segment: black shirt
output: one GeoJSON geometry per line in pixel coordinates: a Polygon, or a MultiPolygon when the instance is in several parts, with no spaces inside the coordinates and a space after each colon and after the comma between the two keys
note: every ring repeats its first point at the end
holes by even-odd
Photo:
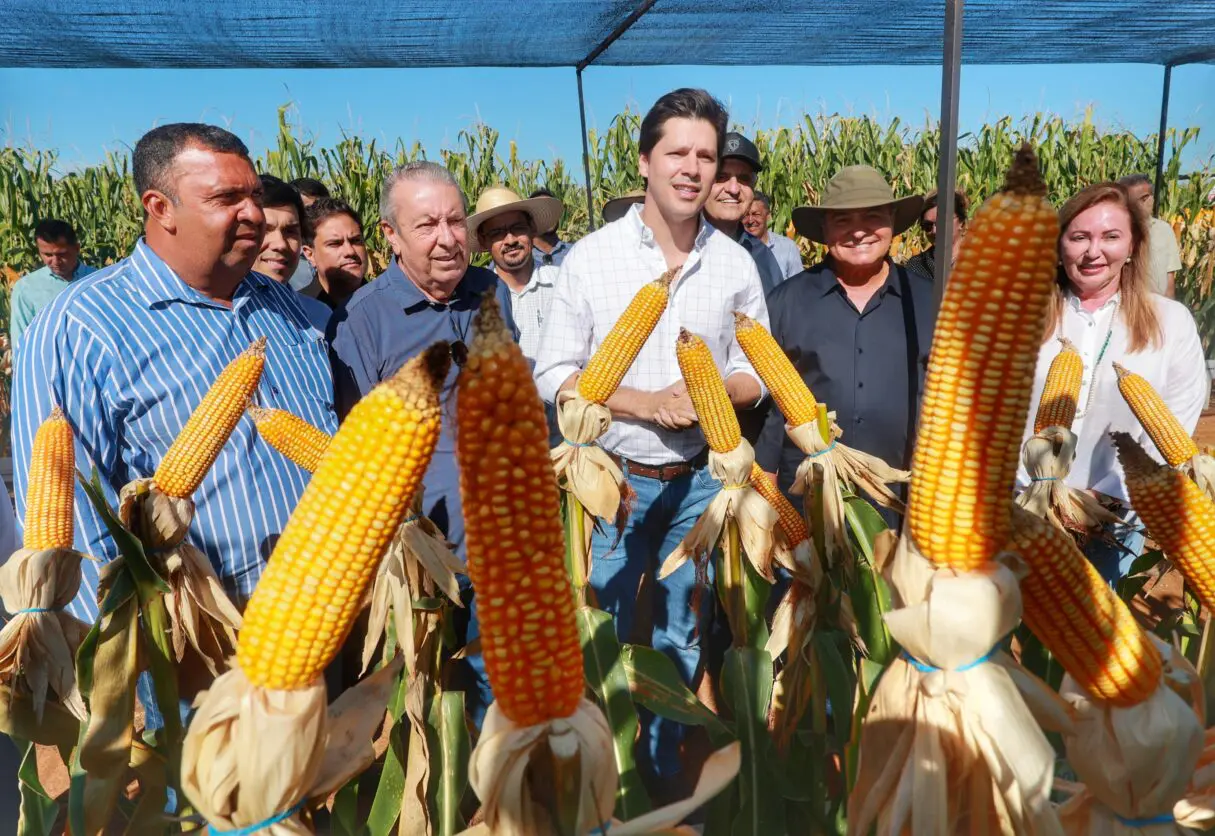
{"type": "MultiPolygon", "coordinates": [[[[891,262],[888,280],[858,313],[830,267],[823,264],[788,279],[767,297],[772,334],[788,355],[819,403],[825,403],[843,432],[842,443],[877,456],[896,467],[905,468],[909,465],[936,310],[932,283],[891,262]]],[[[756,460],[765,471],[777,471],[779,487],[787,493],[804,455],[786,436],[782,413],[772,404],[756,447],[756,460]]]]}

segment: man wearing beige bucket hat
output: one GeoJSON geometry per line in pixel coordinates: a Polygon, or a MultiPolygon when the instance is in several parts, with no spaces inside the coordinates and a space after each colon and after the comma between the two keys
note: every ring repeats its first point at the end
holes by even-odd
{"type": "Polygon", "coordinates": [[[541,196],[525,199],[506,187],[494,186],[484,191],[477,200],[474,214],[468,218],[469,237],[474,252],[488,252],[492,258],[494,270],[510,292],[513,316],[519,331],[519,344],[525,356],[534,363],[542,326],[548,310],[558,270],[555,266],[538,264],[533,253],[535,236],[553,231],[559,222],[563,211],[563,204],[553,196],[541,196]]]}
{"type": "MultiPolygon", "coordinates": [[[[796,208],[792,219],[799,234],[828,248],[825,262],[782,283],[768,298],[773,336],[786,352],[817,399],[834,411],[845,443],[904,469],[909,461],[935,315],[932,283],[894,263],[889,256],[893,237],[916,223],[924,200],[919,196],[896,198],[882,175],[870,166],[846,166],[831,179],[818,205],[796,208]]],[[[756,447],[756,460],[787,493],[804,455],[786,436],[783,415],[772,407],[756,447]]]]}

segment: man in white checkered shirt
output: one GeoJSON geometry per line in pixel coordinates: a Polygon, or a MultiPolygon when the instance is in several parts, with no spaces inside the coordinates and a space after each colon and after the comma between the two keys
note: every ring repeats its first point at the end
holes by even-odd
{"type": "MultiPolygon", "coordinates": [[[[727,127],[727,115],[722,104],[703,90],[679,89],[660,98],[641,123],[638,166],[646,184],[645,199],[623,217],[578,242],[563,262],[536,358],[535,376],[542,396],[552,403],[560,391],[575,387],[577,377],[638,290],[670,268],[682,265],[663,316],[608,404],[614,421],[599,443],[620,462],[637,499],[622,533],[610,524],[593,537],[590,584],[601,607],[615,616],[618,635],[626,641],[633,631],[639,584],[646,570],[652,579],[660,562],[679,544],[721,485],[706,471],[707,447],[677,363],[675,345],[681,326],[702,337],[710,348],[737,408],[753,409],[766,393],[734,337],[734,311],[742,311],[767,325],[768,317],[758,271],[749,252],[702,220],[701,212],[714,183],[727,127]]],[[[691,685],[701,667],[700,639],[709,629],[713,593],[700,594],[700,613],[693,610],[696,570],[690,561],[654,586],[652,622],[652,644],[673,659],[686,682],[691,685]]],[[[660,779],[669,779],[679,771],[678,751],[683,729],[675,723],[655,721],[643,733],[652,767],[660,779]]]]}

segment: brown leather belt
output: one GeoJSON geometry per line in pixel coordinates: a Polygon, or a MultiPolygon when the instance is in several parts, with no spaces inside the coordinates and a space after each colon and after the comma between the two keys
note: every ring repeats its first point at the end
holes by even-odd
{"type": "Polygon", "coordinates": [[[654,479],[665,482],[674,480],[691,473],[707,463],[707,447],[690,461],[669,463],[658,465],[648,465],[630,460],[612,453],[608,453],[609,457],[628,474],[654,479]]]}

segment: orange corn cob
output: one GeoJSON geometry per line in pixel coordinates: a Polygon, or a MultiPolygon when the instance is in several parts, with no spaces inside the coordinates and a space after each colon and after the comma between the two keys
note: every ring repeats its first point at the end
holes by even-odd
{"type": "Polygon", "coordinates": [[[918,548],[934,564],[969,572],[993,557],[1009,541],[1009,498],[1013,489],[1047,304],[1055,288],[1057,216],[1047,200],[1033,151],[1026,144],[1018,153],[1001,192],[987,201],[975,214],[950,277],[935,328],[914,453],[908,507],[908,524],[918,548]]]}
{"type": "Polygon", "coordinates": [[[253,685],[280,690],[302,689],[319,678],[346,638],[363,604],[363,596],[401,520],[405,517],[433,454],[440,428],[440,391],[450,363],[447,343],[437,343],[405,364],[397,374],[375,387],[353,407],[287,523],[245,613],[236,651],[239,665],[253,685]]]}
{"type": "Polygon", "coordinates": [[[582,652],[575,621],[573,592],[566,575],[559,491],[550,462],[546,416],[527,361],[504,324],[494,296],[486,294],[475,323],[468,361],[458,378],[456,439],[465,522],[468,570],[478,601],[483,656],[496,701],[506,717],[523,727],[573,715],[585,691],[582,652]]]}
{"type": "Polygon", "coordinates": [[[27,495],[24,532],[24,547],[28,549],[69,549],[73,546],[74,536],[73,506],[75,486],[75,465],[74,436],[70,425],[60,407],[54,406],[47,418],[38,428],[32,446],[27,495]]]}
{"type": "Polygon", "coordinates": [[[1010,547],[1029,563],[1030,572],[1021,582],[1024,621],[1077,683],[1095,698],[1122,706],[1140,703],[1153,693],[1162,679],[1162,657],[1131,613],[1077,547],[1074,540],[1066,531],[1013,505],[1010,547]]]}
{"type": "Polygon", "coordinates": [[[803,517],[773,483],[757,464],[753,462],[750,478],[750,484],[777,512],[781,528],[790,544],[796,545],[808,539],[810,535],[803,517]]]}
{"type": "Polygon", "coordinates": [[[310,473],[315,473],[323,455],[331,441],[331,437],[305,420],[285,410],[251,406],[248,410],[261,436],[273,447],[291,461],[310,473]]]}
{"type": "Polygon", "coordinates": [[[670,284],[680,268],[671,269],[639,290],[591,358],[577,382],[577,393],[588,402],[603,403],[614,393],[660,319],[668,303],[670,284]]]}
{"type": "Polygon", "coordinates": [[[681,328],[676,344],[677,359],[697,415],[699,423],[710,449],[721,454],[728,453],[737,448],[742,439],[740,426],[720,373],[709,348],[701,338],[681,328]]]}
{"type": "Polygon", "coordinates": [[[1083,361],[1074,344],[1065,338],[1059,338],[1062,346],[1060,351],[1051,362],[1035,419],[1034,432],[1039,433],[1048,426],[1058,426],[1070,429],[1076,414],[1083,373],[1083,361]]]}
{"type": "Polygon", "coordinates": [[[1114,367],[1117,373],[1119,390],[1134,414],[1171,467],[1179,466],[1200,453],[1197,446],[1191,437],[1165,404],[1159,395],[1147,380],[1114,362],[1114,367]]]}
{"type": "Polygon", "coordinates": [[[735,333],[740,346],[772,396],[774,401],[790,426],[798,426],[817,419],[817,403],[812,393],[784,351],[767,330],[759,322],[740,312],[735,312],[735,333]]]}
{"type": "Polygon", "coordinates": [[[1113,433],[1113,438],[1123,470],[1132,506],[1141,517],[1151,537],[1176,564],[1207,610],[1215,610],[1215,505],[1186,474],[1157,463],[1126,433],[1113,433]]]}
{"type": "Polygon", "coordinates": [[[230,362],[219,375],[174,441],[157,468],[153,479],[159,489],[171,497],[188,498],[193,494],[213,464],[235,428],[258,387],[265,361],[266,338],[261,337],[230,362]]]}

